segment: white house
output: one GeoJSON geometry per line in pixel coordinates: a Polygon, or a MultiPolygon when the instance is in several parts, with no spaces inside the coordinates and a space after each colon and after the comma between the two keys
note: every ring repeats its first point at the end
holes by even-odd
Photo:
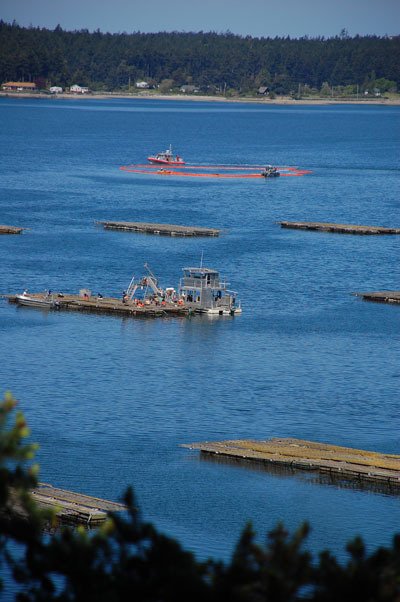
{"type": "Polygon", "coordinates": [[[51,86],[49,89],[50,93],[53,94],[59,94],[63,92],[63,88],[58,86],[51,86]]]}
{"type": "Polygon", "coordinates": [[[70,91],[71,93],[80,94],[85,94],[89,92],[89,88],[87,87],[83,87],[75,84],[70,87],[70,91]]]}
{"type": "Polygon", "coordinates": [[[135,83],[136,87],[142,89],[148,89],[149,87],[149,83],[145,81],[140,81],[135,83]]]}

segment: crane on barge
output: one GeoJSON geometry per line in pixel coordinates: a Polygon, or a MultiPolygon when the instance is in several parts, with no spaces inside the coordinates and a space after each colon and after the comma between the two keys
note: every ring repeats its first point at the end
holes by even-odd
{"type": "Polygon", "coordinates": [[[138,289],[144,290],[144,298],[146,298],[150,289],[153,291],[154,295],[161,298],[165,296],[164,290],[158,286],[158,280],[152,271],[147,263],[145,263],[144,266],[147,270],[148,274],[139,279],[140,280],[135,281],[135,276],[133,276],[126,292],[126,294],[129,300],[133,299],[138,289]]]}

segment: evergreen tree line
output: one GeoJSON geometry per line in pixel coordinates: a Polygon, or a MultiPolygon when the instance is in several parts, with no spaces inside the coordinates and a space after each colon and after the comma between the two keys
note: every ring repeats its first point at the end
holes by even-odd
{"type": "Polygon", "coordinates": [[[361,92],[375,86],[383,93],[400,87],[400,37],[357,36],[349,37],[344,29],[337,37],[302,38],[294,39],[289,37],[259,38],[238,36],[228,32],[221,34],[211,32],[183,33],[176,32],[113,34],[87,30],[65,31],[59,26],[52,30],[31,27],[26,28],[0,21],[0,83],[8,81],[36,81],[43,87],[50,85],[69,86],[75,83],[98,91],[126,89],[137,81],[144,80],[167,91],[186,84],[193,84],[202,92],[225,92],[249,93],[264,85],[277,94],[296,93],[301,86],[319,90],[324,86],[354,86],[361,92]]]}
{"type": "Polygon", "coordinates": [[[31,463],[37,446],[25,441],[30,433],[23,415],[15,409],[16,401],[8,394],[0,404],[0,577],[8,571],[8,579],[0,579],[0,598],[22,602],[116,602],[130,600],[141,602],[294,602],[398,602],[400,598],[400,535],[394,536],[392,546],[378,549],[368,554],[361,539],[357,538],[347,545],[348,561],[342,564],[327,550],[316,559],[303,547],[309,529],[305,524],[290,536],[280,524],[269,534],[264,544],[258,544],[250,524],[243,530],[230,561],[226,563],[212,560],[201,562],[172,538],[162,534],[152,525],[142,521],[131,490],[124,497],[128,508],[126,516],[111,514],[103,526],[91,532],[81,528],[56,528],[55,516],[49,511],[38,510],[29,492],[37,483],[37,466],[31,463]]]}

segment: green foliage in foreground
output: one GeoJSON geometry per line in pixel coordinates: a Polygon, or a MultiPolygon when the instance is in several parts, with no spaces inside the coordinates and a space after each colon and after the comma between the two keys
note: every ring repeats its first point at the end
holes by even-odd
{"type": "MultiPolygon", "coordinates": [[[[0,404],[0,575],[6,563],[13,575],[16,600],[22,602],[62,602],[83,601],[109,602],[130,600],[152,602],[204,601],[255,602],[331,601],[372,602],[400,602],[400,535],[395,535],[391,548],[381,548],[368,555],[361,539],[356,539],[347,545],[349,556],[347,564],[341,565],[330,552],[324,552],[316,560],[303,548],[308,529],[306,524],[290,536],[281,524],[268,535],[265,545],[257,544],[250,524],[244,529],[229,564],[213,561],[199,562],[173,539],[162,535],[152,525],[142,521],[130,489],[126,494],[127,516],[112,515],[102,527],[93,532],[65,527],[52,536],[43,534],[42,526],[55,518],[35,507],[28,490],[36,484],[37,467],[26,468],[34,456],[35,446],[26,443],[29,432],[23,415],[15,410],[16,402],[9,394],[0,404]]],[[[2,583],[3,594],[7,595],[8,584],[2,583]]]]}

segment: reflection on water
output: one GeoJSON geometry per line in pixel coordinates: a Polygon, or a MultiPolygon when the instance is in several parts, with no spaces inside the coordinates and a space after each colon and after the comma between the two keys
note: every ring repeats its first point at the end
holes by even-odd
{"type": "Polygon", "coordinates": [[[321,485],[329,485],[341,489],[351,489],[357,491],[373,492],[378,494],[400,496],[400,485],[393,484],[389,482],[384,483],[362,480],[353,477],[331,472],[327,472],[321,473],[316,467],[303,470],[299,468],[295,469],[290,466],[281,466],[271,463],[243,458],[225,458],[217,455],[200,453],[199,458],[200,461],[210,462],[219,464],[243,467],[245,469],[278,476],[287,477],[294,477],[306,483],[321,485]]]}

